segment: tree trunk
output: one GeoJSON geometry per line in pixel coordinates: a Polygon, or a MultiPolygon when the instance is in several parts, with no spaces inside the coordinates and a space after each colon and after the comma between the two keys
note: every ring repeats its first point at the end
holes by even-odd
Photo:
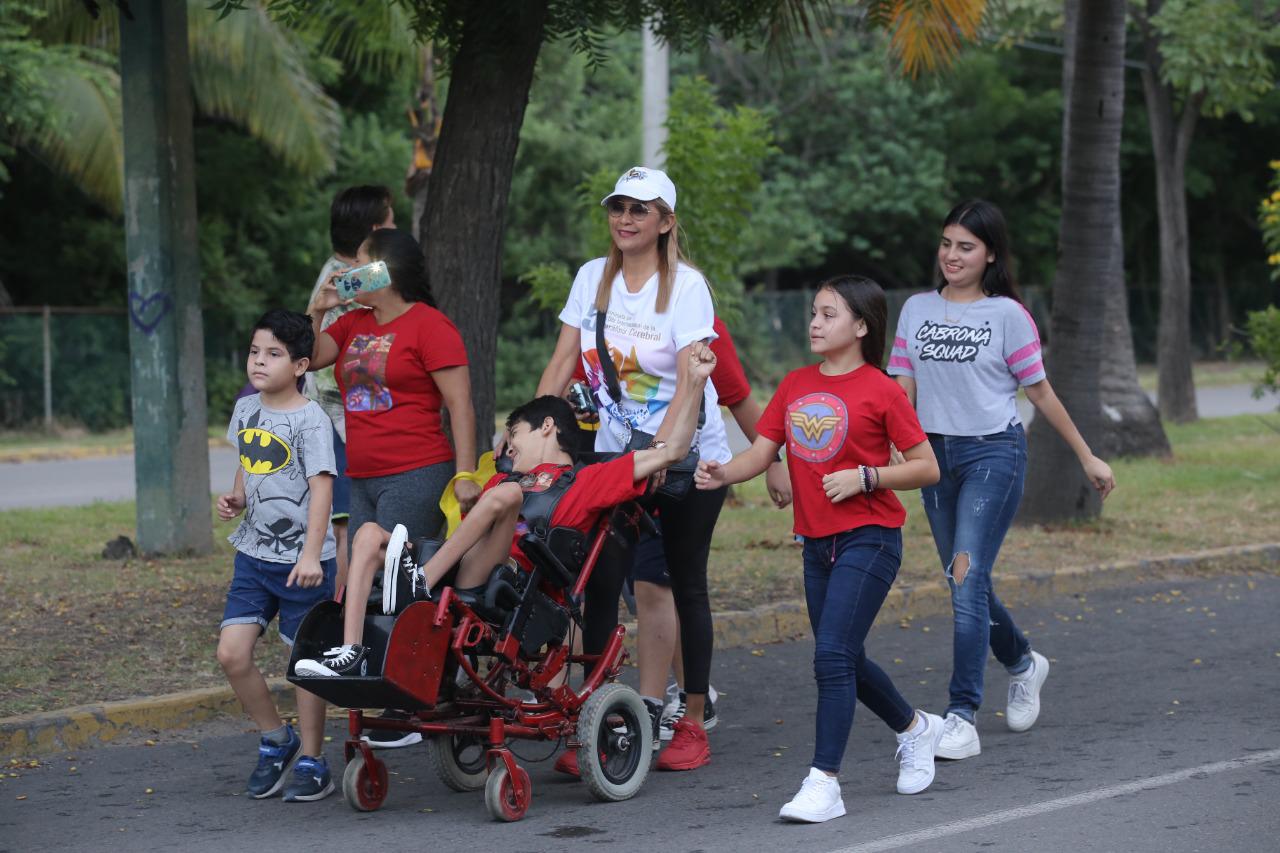
{"type": "Polygon", "coordinates": [[[405,182],[405,192],[412,204],[412,233],[421,238],[423,234],[422,223],[425,214],[428,185],[435,158],[441,122],[440,107],[436,89],[434,47],[428,42],[422,49],[422,77],[417,94],[418,106],[410,112],[413,141],[412,158],[405,182]]]}
{"type": "MultiPolygon", "coordinates": [[[[1052,352],[1047,355],[1055,389],[1090,447],[1100,447],[1103,417],[1100,388],[1101,362],[1111,355],[1113,342],[1098,333],[1098,318],[1106,318],[1109,291],[1123,291],[1123,256],[1117,236],[1120,232],[1120,180],[1119,155],[1124,93],[1123,69],[1125,21],[1124,5],[1107,0],[1081,0],[1076,16],[1074,69],[1067,108],[1069,133],[1065,142],[1063,194],[1058,261],[1054,282],[1051,321],[1052,352]]],[[[1024,523],[1095,517],[1102,505],[1072,452],[1043,417],[1034,419],[1028,440],[1031,448],[1026,494],[1018,520],[1024,523]]]]}
{"type": "Polygon", "coordinates": [[[137,545],[143,554],[207,553],[212,550],[210,482],[193,143],[186,4],[152,0],[135,0],[132,17],[120,20],[120,60],[124,140],[124,211],[128,280],[129,342],[132,367],[132,405],[135,456],[137,545]]]}
{"type": "Polygon", "coordinates": [[[1158,403],[1162,416],[1175,422],[1192,422],[1198,418],[1192,369],[1193,354],[1190,330],[1190,291],[1189,232],[1186,203],[1185,176],[1186,159],[1203,95],[1192,96],[1184,106],[1181,117],[1175,116],[1173,89],[1161,80],[1161,59],[1159,37],[1149,23],[1149,17],[1159,12],[1160,0],[1149,0],[1145,17],[1139,18],[1146,63],[1142,73],[1144,98],[1146,103],[1156,169],[1157,207],[1160,247],[1160,306],[1157,337],[1158,403]]]}
{"type": "Polygon", "coordinates": [[[468,352],[479,449],[491,447],[494,428],[496,339],[500,313],[499,294],[504,221],[519,136],[537,58],[544,36],[547,0],[512,4],[488,0],[467,4],[462,38],[452,63],[449,88],[419,237],[424,247],[432,287],[441,308],[459,328],[468,352]]]}
{"type": "MultiPolygon", "coordinates": [[[[1100,385],[1103,416],[1101,423],[1102,434],[1095,451],[1104,457],[1166,455],[1171,451],[1161,423],[1158,411],[1139,383],[1129,311],[1127,285],[1123,276],[1118,276],[1107,290],[1105,315],[1101,325],[1106,339],[1114,344],[1111,356],[1100,364],[1100,385]]],[[[1070,151],[1070,101],[1075,71],[1074,50],[1079,0],[1067,0],[1064,6],[1063,116],[1062,155],[1063,164],[1062,185],[1068,185],[1067,162],[1070,151]]],[[[1123,243],[1120,220],[1117,216],[1113,238],[1116,252],[1123,257],[1123,243]]]]}

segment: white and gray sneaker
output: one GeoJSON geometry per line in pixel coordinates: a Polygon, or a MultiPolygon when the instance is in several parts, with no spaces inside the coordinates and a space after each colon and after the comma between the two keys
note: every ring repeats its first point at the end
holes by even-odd
{"type": "Polygon", "coordinates": [[[1022,732],[1031,728],[1037,720],[1040,710],[1040,691],[1049,673],[1050,666],[1048,660],[1039,653],[1031,651],[1032,665],[1025,672],[1011,676],[1009,685],[1006,712],[1006,722],[1009,729],[1015,732],[1022,732]]]}
{"type": "MultiPolygon", "coordinates": [[[[660,724],[660,741],[670,741],[673,737],[677,723],[685,716],[687,709],[686,702],[687,696],[685,692],[677,690],[676,698],[664,707],[662,720],[660,724]]],[[[715,728],[718,722],[718,715],[716,709],[716,701],[719,695],[713,685],[709,685],[704,705],[703,726],[704,732],[715,728]]]]}
{"type": "Polygon", "coordinates": [[[820,823],[845,815],[846,811],[843,803],[838,779],[812,767],[794,798],[780,809],[779,815],[781,819],[795,822],[820,823]]]}
{"type": "Polygon", "coordinates": [[[935,753],[944,731],[944,721],[939,716],[919,711],[926,724],[925,730],[915,735],[905,732],[896,735],[898,745],[895,757],[899,764],[899,772],[896,789],[899,794],[917,794],[929,787],[935,776],[935,753]]]}
{"type": "Polygon", "coordinates": [[[954,713],[948,713],[943,723],[942,735],[935,750],[936,757],[953,760],[958,760],[979,755],[981,750],[979,737],[974,724],[954,713]]]}

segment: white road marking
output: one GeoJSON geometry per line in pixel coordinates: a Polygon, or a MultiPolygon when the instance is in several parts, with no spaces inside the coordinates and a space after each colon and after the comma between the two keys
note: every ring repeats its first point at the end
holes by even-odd
{"type": "Polygon", "coordinates": [[[973,818],[952,822],[921,830],[892,836],[836,850],[830,853],[873,853],[901,848],[1029,817],[1176,784],[1184,781],[1241,769],[1249,766],[1280,760],[1280,749],[1256,753],[1227,761],[1207,764],[1140,780],[1110,786],[1032,805],[993,812],[973,818]]]}

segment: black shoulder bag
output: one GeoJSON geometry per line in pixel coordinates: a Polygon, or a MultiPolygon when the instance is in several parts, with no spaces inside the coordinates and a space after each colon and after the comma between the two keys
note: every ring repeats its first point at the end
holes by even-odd
{"type": "MultiPolygon", "coordinates": [[[[693,445],[684,459],[668,467],[664,484],[657,490],[657,494],[678,500],[684,497],[690,490],[699,459],[699,451],[693,445]]],[[[615,402],[620,402],[622,397],[618,375],[604,338],[604,333],[607,311],[598,310],[596,316],[596,346],[599,360],[609,395],[615,402]]],[[[654,440],[654,434],[633,428],[627,447],[628,452],[648,449],[654,440]]],[[[698,428],[702,427],[705,421],[705,395],[700,405],[698,428]]]]}

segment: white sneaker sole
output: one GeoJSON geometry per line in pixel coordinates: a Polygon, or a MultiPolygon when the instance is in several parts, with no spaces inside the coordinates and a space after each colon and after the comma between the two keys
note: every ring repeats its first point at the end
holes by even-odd
{"type": "Polygon", "coordinates": [[[1028,719],[1015,721],[1007,705],[1005,715],[1008,728],[1015,732],[1023,732],[1031,729],[1038,719],[1040,711],[1040,702],[1039,693],[1049,673],[1050,665],[1047,659],[1033,650],[1032,655],[1035,667],[1032,680],[1032,691],[1035,695],[1035,699],[1032,705],[1032,712],[1028,719]]]}
{"type": "Polygon", "coordinates": [[[408,539],[408,532],[406,527],[398,523],[393,530],[386,548],[383,571],[383,593],[382,610],[384,615],[393,615],[398,602],[399,568],[401,557],[408,539]]]}
{"type": "Polygon", "coordinates": [[[296,676],[319,677],[339,677],[340,674],[330,669],[319,661],[308,659],[304,659],[298,661],[294,668],[296,676]]]}
{"type": "Polygon", "coordinates": [[[805,811],[797,807],[792,807],[791,803],[784,805],[779,812],[779,818],[787,821],[805,823],[822,823],[845,815],[846,811],[842,799],[828,809],[822,812],[805,811]]]}
{"type": "Polygon", "coordinates": [[[331,780],[324,788],[314,794],[298,795],[285,799],[284,802],[308,802],[317,801],[326,798],[335,791],[335,786],[331,780]]]}
{"type": "Polygon", "coordinates": [[[402,738],[394,741],[383,741],[372,739],[367,735],[362,735],[361,739],[368,743],[371,748],[376,749],[391,749],[409,746],[419,743],[423,740],[421,733],[417,732],[406,732],[402,738]]]}

